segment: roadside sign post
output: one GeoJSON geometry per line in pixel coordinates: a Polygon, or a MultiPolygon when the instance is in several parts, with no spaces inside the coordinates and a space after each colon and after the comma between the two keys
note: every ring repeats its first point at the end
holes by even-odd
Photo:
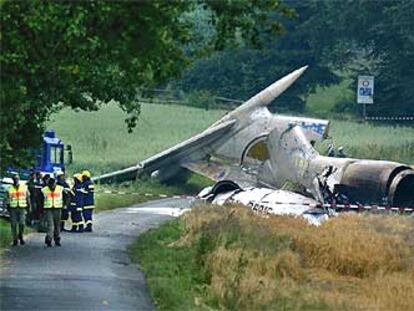
{"type": "Polygon", "coordinates": [[[374,93],[374,76],[369,76],[363,75],[365,76],[358,76],[357,98],[357,103],[363,105],[362,111],[362,115],[365,120],[366,117],[366,104],[372,104],[374,103],[373,99],[374,93]]]}

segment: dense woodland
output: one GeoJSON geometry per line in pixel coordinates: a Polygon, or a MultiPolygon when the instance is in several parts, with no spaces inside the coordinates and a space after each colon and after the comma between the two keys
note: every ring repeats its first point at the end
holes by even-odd
{"type": "MultiPolygon", "coordinates": [[[[304,111],[306,97],[317,85],[324,86],[335,84],[345,79],[350,80],[349,87],[355,95],[357,75],[375,75],[375,105],[369,107],[371,115],[414,115],[414,35],[414,6],[412,1],[317,1],[307,0],[284,2],[296,13],[288,18],[270,15],[284,26],[280,36],[260,34],[263,43],[260,49],[243,46],[220,51],[197,61],[183,73],[183,78],[176,83],[186,91],[203,90],[215,95],[239,99],[247,99],[271,83],[278,77],[306,64],[310,65],[308,72],[283,96],[275,104],[278,110],[287,110],[304,111]]],[[[334,108],[336,112],[355,112],[356,98],[352,97],[340,103],[334,108]]],[[[209,26],[204,19],[203,27],[207,28],[203,33],[208,33],[209,26]]]]}
{"type": "MultiPolygon", "coordinates": [[[[275,104],[275,109],[303,111],[307,95],[318,86],[326,86],[338,83],[344,79],[350,80],[349,88],[356,89],[355,78],[358,74],[373,74],[376,78],[375,105],[371,108],[371,114],[414,115],[412,83],[414,79],[414,6],[411,0],[389,1],[286,1],[212,0],[176,1],[155,0],[157,1],[112,2],[94,1],[87,2],[1,1],[1,10],[1,85],[0,144],[1,166],[27,164],[31,159],[30,149],[38,145],[46,123],[51,114],[65,107],[84,110],[97,110],[105,102],[115,100],[126,113],[126,126],[132,130],[138,121],[140,110],[137,93],[145,96],[147,89],[169,87],[180,93],[201,95],[206,99],[217,95],[245,100],[281,76],[298,67],[308,64],[311,70],[275,104]]],[[[333,107],[338,112],[355,112],[355,98],[351,98],[333,107]]]]}

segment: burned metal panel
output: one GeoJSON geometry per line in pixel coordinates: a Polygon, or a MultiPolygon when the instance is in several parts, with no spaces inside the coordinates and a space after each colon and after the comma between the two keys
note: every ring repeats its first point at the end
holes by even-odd
{"type": "Polygon", "coordinates": [[[389,202],[393,202],[395,205],[399,206],[414,207],[414,170],[405,169],[407,170],[399,172],[393,179],[391,183],[390,187],[388,191],[388,196],[389,202]]]}
{"type": "Polygon", "coordinates": [[[388,196],[388,190],[391,180],[391,176],[395,175],[394,172],[401,171],[402,165],[398,163],[382,161],[378,161],[360,160],[348,165],[340,181],[341,184],[349,187],[349,191],[348,196],[354,199],[356,199],[364,203],[378,202],[382,202],[386,200],[388,196]]]}
{"type": "Polygon", "coordinates": [[[332,196],[339,192],[353,202],[372,204],[410,204],[414,199],[414,192],[411,188],[414,183],[414,170],[407,166],[396,162],[371,160],[364,160],[348,158],[337,158],[321,156],[314,149],[307,140],[301,128],[297,126],[293,126],[281,131],[275,130],[270,134],[268,143],[270,154],[270,158],[267,164],[270,175],[265,177],[271,179],[270,183],[279,187],[289,181],[302,185],[319,201],[324,202],[324,193],[320,191],[329,191],[332,196]]]}
{"type": "Polygon", "coordinates": [[[305,136],[302,129],[298,126],[290,126],[283,130],[274,129],[268,137],[268,146],[270,154],[270,157],[266,164],[268,168],[267,172],[263,172],[264,176],[260,176],[260,178],[280,188],[286,181],[290,181],[301,184],[308,188],[311,186],[312,182],[309,171],[309,166],[312,159],[318,156],[318,153],[314,150],[305,136]]]}
{"type": "Polygon", "coordinates": [[[259,188],[253,187],[243,188],[230,181],[221,181],[214,186],[204,190],[197,196],[198,199],[220,205],[227,203],[232,203],[236,202],[251,207],[253,211],[264,214],[287,215],[297,217],[302,217],[311,224],[315,225],[319,225],[329,218],[328,213],[322,209],[316,209],[313,207],[318,205],[317,201],[299,194],[284,190],[276,190],[268,188],[259,188]]]}

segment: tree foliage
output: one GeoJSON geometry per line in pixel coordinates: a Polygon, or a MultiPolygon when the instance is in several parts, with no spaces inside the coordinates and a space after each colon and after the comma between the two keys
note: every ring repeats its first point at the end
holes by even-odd
{"type": "Polygon", "coordinates": [[[315,13],[312,18],[304,26],[314,30],[313,41],[315,50],[322,49],[325,62],[329,63],[334,67],[347,71],[354,82],[351,86],[356,91],[357,75],[371,74],[375,76],[375,90],[374,105],[370,106],[368,112],[372,114],[391,115],[414,115],[414,90],[411,85],[414,78],[414,9],[413,2],[409,0],[379,1],[356,0],[347,2],[318,1],[312,3],[315,13]]]}
{"type": "Polygon", "coordinates": [[[139,104],[135,100],[137,87],[153,86],[179,75],[189,61],[185,48],[196,39],[193,33],[193,24],[184,15],[201,6],[211,13],[213,34],[202,50],[220,49],[229,44],[235,44],[245,41],[258,43],[257,33],[272,31],[279,23],[266,23],[269,10],[280,10],[278,0],[269,1],[229,0],[215,1],[209,0],[187,1],[173,0],[167,1],[163,0],[114,2],[102,1],[6,1],[1,3],[1,88],[0,141],[1,163],[3,167],[9,164],[24,165],[31,157],[30,148],[38,145],[46,122],[50,114],[66,106],[76,109],[95,110],[104,102],[115,100],[128,114],[126,121],[129,130],[135,126],[140,112],[139,104]]]}
{"type": "MultiPolygon", "coordinates": [[[[368,112],[372,114],[393,115],[414,115],[414,90],[411,86],[414,79],[414,6],[412,0],[384,1],[356,0],[350,1],[325,1],[303,0],[304,1],[285,1],[296,13],[296,18],[284,20],[283,16],[273,15],[273,20],[280,21],[286,28],[284,35],[276,37],[266,34],[259,34],[264,44],[263,49],[259,50],[248,48],[230,49],[216,53],[209,57],[196,62],[194,66],[188,69],[178,84],[186,90],[207,90],[218,95],[242,99],[250,97],[271,83],[277,78],[300,66],[310,64],[310,70],[289,90],[274,103],[279,108],[301,111],[304,107],[304,98],[317,85],[325,86],[338,81],[336,73],[340,72],[353,82],[350,86],[354,95],[358,75],[371,74],[375,75],[375,104],[370,106],[368,112]]],[[[352,102],[345,102],[337,109],[355,111],[356,99],[352,102]]]]}
{"type": "Polygon", "coordinates": [[[281,23],[285,28],[278,30],[282,33],[281,37],[266,33],[260,33],[259,37],[262,44],[261,49],[244,46],[236,49],[232,48],[217,52],[210,57],[199,60],[185,72],[181,80],[177,82],[177,85],[187,91],[194,90],[206,90],[219,96],[224,96],[236,99],[247,99],[263,89],[284,75],[304,65],[310,65],[310,70],[300,79],[284,94],[273,103],[273,108],[279,111],[303,111],[305,104],[304,97],[318,85],[326,86],[338,81],[338,77],[333,73],[328,63],[324,62],[322,49],[316,49],[313,40],[314,30],[308,25],[304,26],[305,22],[309,21],[316,12],[311,2],[294,2],[289,4],[294,11],[288,13],[295,18],[286,18],[286,14],[272,14],[272,20],[281,23]]]}

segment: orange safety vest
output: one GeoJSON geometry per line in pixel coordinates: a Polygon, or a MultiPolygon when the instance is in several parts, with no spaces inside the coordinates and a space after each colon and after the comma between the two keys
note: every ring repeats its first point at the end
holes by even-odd
{"type": "Polygon", "coordinates": [[[56,185],[55,190],[53,191],[47,186],[42,189],[42,192],[44,196],[44,209],[57,208],[62,208],[63,206],[63,187],[56,185]]]}
{"type": "Polygon", "coordinates": [[[12,208],[26,208],[27,206],[27,186],[21,184],[17,186],[17,188],[13,185],[10,186],[8,190],[9,201],[11,209],[12,208]]]}

